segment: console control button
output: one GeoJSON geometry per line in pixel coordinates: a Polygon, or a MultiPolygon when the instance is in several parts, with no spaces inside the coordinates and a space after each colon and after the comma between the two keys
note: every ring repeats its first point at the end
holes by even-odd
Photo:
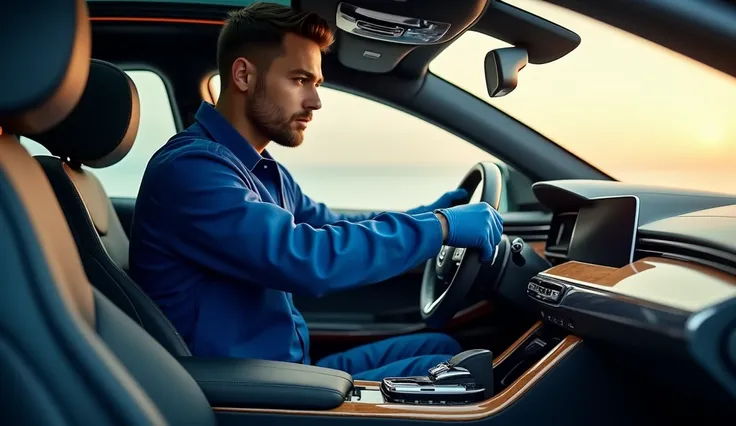
{"type": "Polygon", "coordinates": [[[532,298],[543,302],[555,304],[560,302],[566,288],[561,284],[555,283],[535,277],[533,277],[529,282],[527,286],[527,295],[532,298]]]}

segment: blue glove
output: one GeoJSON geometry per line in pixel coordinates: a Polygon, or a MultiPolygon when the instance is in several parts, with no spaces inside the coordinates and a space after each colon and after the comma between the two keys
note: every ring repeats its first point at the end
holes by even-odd
{"type": "Polygon", "coordinates": [[[454,202],[467,199],[469,193],[464,189],[454,189],[456,190],[449,191],[442,195],[441,197],[431,204],[426,206],[421,206],[411,209],[406,212],[408,214],[416,214],[434,211],[438,209],[448,208],[453,205],[454,202]]]}
{"type": "Polygon", "coordinates": [[[466,204],[436,211],[441,214],[448,220],[448,234],[446,244],[453,247],[476,248],[481,250],[484,263],[492,259],[496,247],[500,242],[503,229],[503,220],[498,212],[485,202],[466,204]]]}

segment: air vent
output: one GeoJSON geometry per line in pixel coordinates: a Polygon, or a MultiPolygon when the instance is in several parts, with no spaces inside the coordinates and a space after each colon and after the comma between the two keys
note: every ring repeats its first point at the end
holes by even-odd
{"type": "Polygon", "coordinates": [[[714,268],[730,274],[736,275],[736,256],[732,253],[709,247],[705,247],[692,243],[654,238],[647,238],[643,237],[638,239],[635,252],[636,259],[653,256],[693,262],[714,268]]]}
{"type": "Polygon", "coordinates": [[[577,212],[566,212],[555,215],[552,221],[547,239],[545,253],[548,259],[554,264],[560,263],[566,261],[570,242],[572,238],[577,217],[577,212]]]}

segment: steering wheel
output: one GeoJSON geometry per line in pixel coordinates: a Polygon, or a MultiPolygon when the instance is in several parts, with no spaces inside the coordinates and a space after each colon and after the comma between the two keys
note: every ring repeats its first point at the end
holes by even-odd
{"type": "MultiPolygon", "coordinates": [[[[420,308],[423,320],[431,327],[438,329],[445,325],[461,307],[483,267],[482,254],[479,249],[456,248],[444,244],[435,259],[428,260],[425,265],[420,296],[420,308]]],[[[481,201],[486,202],[495,209],[499,209],[503,182],[500,168],[493,162],[481,162],[473,166],[460,183],[459,188],[465,189],[469,194],[468,199],[457,204],[467,204],[475,191],[480,190],[481,201]]],[[[494,283],[500,276],[503,268],[495,266],[487,280],[494,283]]],[[[495,265],[503,243],[509,243],[504,234],[501,244],[496,247],[491,265],[495,265]]]]}

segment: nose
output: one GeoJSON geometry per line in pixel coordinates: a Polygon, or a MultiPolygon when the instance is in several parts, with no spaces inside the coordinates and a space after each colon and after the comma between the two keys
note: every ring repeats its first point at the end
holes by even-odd
{"type": "Polygon", "coordinates": [[[315,86],[310,92],[309,96],[305,99],[304,108],[311,111],[320,109],[322,107],[321,100],[317,91],[317,89],[315,86]]]}

